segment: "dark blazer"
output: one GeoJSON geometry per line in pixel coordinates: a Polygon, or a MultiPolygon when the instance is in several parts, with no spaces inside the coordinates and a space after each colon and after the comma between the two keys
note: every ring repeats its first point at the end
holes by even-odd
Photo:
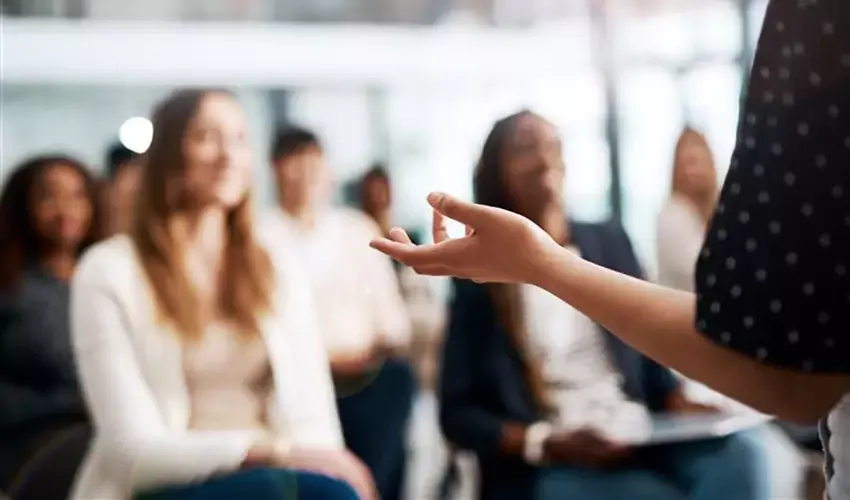
{"type": "Polygon", "coordinates": [[[64,432],[67,428],[86,423],[88,418],[77,380],[69,329],[69,286],[45,272],[33,269],[25,273],[15,293],[0,293],[0,444],[0,489],[4,488],[16,470],[57,433],[64,432]]]}
{"type": "MultiPolygon", "coordinates": [[[[515,457],[506,457],[499,452],[502,424],[506,422],[533,423],[543,418],[526,381],[523,362],[510,337],[498,321],[493,304],[485,286],[464,280],[455,280],[439,388],[441,401],[440,422],[443,433],[453,446],[476,453],[480,470],[480,500],[512,500],[533,498],[537,470],[515,457]]],[[[644,402],[652,411],[662,411],[667,397],[679,384],[674,374],[630,348],[609,332],[602,329],[611,355],[623,375],[625,392],[635,400],[644,402]]],[[[583,258],[604,267],[639,278],[643,274],[626,233],[617,224],[587,224],[573,223],[570,228],[573,242],[580,250],[583,258]]]]}

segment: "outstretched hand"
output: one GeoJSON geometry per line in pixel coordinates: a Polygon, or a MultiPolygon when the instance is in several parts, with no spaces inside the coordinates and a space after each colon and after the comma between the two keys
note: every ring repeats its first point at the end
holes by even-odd
{"type": "Polygon", "coordinates": [[[469,279],[479,282],[533,283],[541,273],[545,273],[546,263],[552,253],[561,249],[547,233],[528,219],[509,211],[462,201],[442,193],[431,193],[427,199],[433,210],[433,244],[414,245],[403,229],[395,228],[390,233],[390,237],[373,240],[370,245],[424,275],[451,276],[469,279]],[[465,237],[452,239],[447,236],[446,218],[462,223],[467,227],[465,237]]]}

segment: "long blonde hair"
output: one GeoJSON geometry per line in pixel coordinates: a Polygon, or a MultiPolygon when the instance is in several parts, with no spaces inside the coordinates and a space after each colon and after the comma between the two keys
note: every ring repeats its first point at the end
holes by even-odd
{"type": "MultiPolygon", "coordinates": [[[[210,319],[204,311],[184,264],[185,244],[170,228],[171,219],[182,207],[181,193],[173,191],[179,185],[185,162],[182,145],[190,122],[205,97],[211,94],[227,92],[206,90],[183,90],[173,94],[158,106],[153,117],[154,138],[149,149],[143,158],[143,172],[130,234],[152,289],[160,319],[171,324],[184,339],[199,339],[210,319]]],[[[273,274],[270,258],[254,239],[250,198],[246,198],[226,214],[226,239],[216,302],[221,315],[242,333],[249,335],[260,335],[260,315],[272,307],[273,274]]]]}

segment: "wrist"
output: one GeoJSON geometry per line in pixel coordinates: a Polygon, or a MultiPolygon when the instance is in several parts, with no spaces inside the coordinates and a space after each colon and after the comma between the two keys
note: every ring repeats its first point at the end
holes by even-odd
{"type": "Polygon", "coordinates": [[[547,444],[553,432],[552,426],[546,422],[539,422],[527,427],[525,434],[525,439],[522,452],[523,458],[527,463],[534,465],[538,465],[545,461],[547,454],[547,444]]]}
{"type": "Polygon", "coordinates": [[[255,443],[247,452],[243,460],[243,467],[265,466],[275,464],[284,464],[291,451],[291,446],[288,442],[278,439],[263,439],[255,443]]]}
{"type": "Polygon", "coordinates": [[[547,242],[539,252],[535,252],[533,258],[529,259],[528,277],[523,281],[549,291],[553,283],[553,279],[561,273],[555,271],[562,271],[574,263],[576,256],[564,248],[553,242],[547,242]]]}
{"type": "Polygon", "coordinates": [[[260,467],[268,465],[272,462],[273,452],[274,448],[271,442],[261,441],[254,444],[248,449],[243,458],[242,463],[242,468],[260,467]]]}

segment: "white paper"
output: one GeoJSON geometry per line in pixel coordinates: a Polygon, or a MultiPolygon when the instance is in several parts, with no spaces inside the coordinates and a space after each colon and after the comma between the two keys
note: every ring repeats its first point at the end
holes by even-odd
{"type": "Polygon", "coordinates": [[[652,416],[652,429],[648,436],[642,436],[631,439],[627,438],[619,441],[624,444],[635,445],[654,445],[670,443],[701,440],[726,436],[756,427],[770,420],[769,416],[752,411],[750,412],[691,414],[657,414],[652,416]]]}

